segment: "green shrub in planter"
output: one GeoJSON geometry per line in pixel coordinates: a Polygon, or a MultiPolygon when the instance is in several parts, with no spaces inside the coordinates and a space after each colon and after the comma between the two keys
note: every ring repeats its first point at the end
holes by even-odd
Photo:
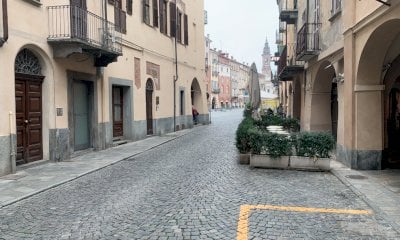
{"type": "Polygon", "coordinates": [[[257,121],[256,124],[261,127],[266,127],[272,125],[282,126],[283,122],[283,118],[279,116],[275,115],[270,115],[266,114],[268,115],[263,115],[261,116],[261,120],[257,121]]]}
{"type": "Polygon", "coordinates": [[[329,153],[333,150],[335,142],[333,137],[330,133],[322,132],[302,132],[291,136],[296,150],[296,156],[312,157],[319,158],[330,158],[329,153]]]}
{"type": "Polygon", "coordinates": [[[289,137],[285,135],[268,132],[258,130],[254,128],[249,130],[251,150],[252,154],[267,154],[274,158],[282,156],[290,155],[292,146],[289,137]]]}
{"type": "Polygon", "coordinates": [[[240,153],[249,153],[251,148],[250,143],[250,137],[248,133],[248,130],[254,128],[254,121],[251,117],[247,117],[243,119],[241,123],[240,123],[236,132],[236,146],[240,153]]]}
{"type": "Polygon", "coordinates": [[[282,126],[285,127],[283,128],[292,132],[296,132],[300,131],[300,123],[298,119],[292,118],[284,118],[282,121],[282,126]]]}

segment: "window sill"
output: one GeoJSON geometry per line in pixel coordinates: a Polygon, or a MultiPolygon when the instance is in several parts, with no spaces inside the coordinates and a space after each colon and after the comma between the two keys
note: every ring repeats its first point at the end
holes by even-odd
{"type": "Polygon", "coordinates": [[[38,7],[42,6],[42,3],[38,0],[24,0],[24,1],[29,3],[38,7]]]}
{"type": "Polygon", "coordinates": [[[331,22],[335,21],[335,19],[339,17],[340,15],[341,17],[342,9],[337,10],[335,13],[334,12],[328,20],[331,22]]]}

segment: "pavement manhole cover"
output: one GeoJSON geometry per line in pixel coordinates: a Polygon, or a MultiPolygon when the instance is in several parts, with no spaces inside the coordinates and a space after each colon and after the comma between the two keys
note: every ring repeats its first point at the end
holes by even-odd
{"type": "Polygon", "coordinates": [[[361,175],[347,175],[344,177],[352,179],[356,179],[363,180],[361,179],[365,179],[369,178],[361,175]]]}

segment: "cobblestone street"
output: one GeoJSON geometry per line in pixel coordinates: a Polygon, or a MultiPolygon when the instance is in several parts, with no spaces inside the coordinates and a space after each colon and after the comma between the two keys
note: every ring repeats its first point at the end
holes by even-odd
{"type": "Polygon", "coordinates": [[[399,239],[400,235],[377,213],[334,176],[330,173],[316,172],[253,169],[237,163],[237,153],[234,143],[235,131],[242,117],[242,109],[223,112],[212,112],[212,125],[197,127],[190,133],[135,157],[121,162],[0,209],[0,239],[231,239],[399,239]]]}

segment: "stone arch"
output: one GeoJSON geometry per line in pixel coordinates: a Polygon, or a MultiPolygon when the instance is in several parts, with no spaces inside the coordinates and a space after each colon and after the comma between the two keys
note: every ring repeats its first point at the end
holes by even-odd
{"type": "Polygon", "coordinates": [[[311,105],[310,128],[311,131],[324,131],[335,132],[332,125],[332,110],[331,105],[332,83],[333,80],[336,75],[335,69],[330,61],[324,61],[320,63],[320,64],[316,73],[312,88],[311,99],[311,105]]]}
{"type": "Polygon", "coordinates": [[[400,24],[400,19],[392,19],[382,24],[376,28],[370,35],[359,57],[357,71],[356,84],[363,85],[377,85],[382,83],[382,71],[387,60],[388,50],[393,45],[393,41],[397,38],[400,33],[400,24]]]}
{"type": "Polygon", "coordinates": [[[382,166],[382,155],[387,139],[387,132],[385,106],[387,103],[388,92],[391,88],[391,84],[400,73],[394,68],[394,64],[398,64],[398,60],[396,60],[400,53],[400,49],[398,45],[400,42],[400,19],[391,19],[384,22],[376,24],[375,28],[371,30],[361,51],[356,63],[356,74],[354,90],[355,107],[354,140],[355,148],[359,151],[368,151],[371,155],[371,161],[358,168],[365,169],[380,169],[382,166]]]}

